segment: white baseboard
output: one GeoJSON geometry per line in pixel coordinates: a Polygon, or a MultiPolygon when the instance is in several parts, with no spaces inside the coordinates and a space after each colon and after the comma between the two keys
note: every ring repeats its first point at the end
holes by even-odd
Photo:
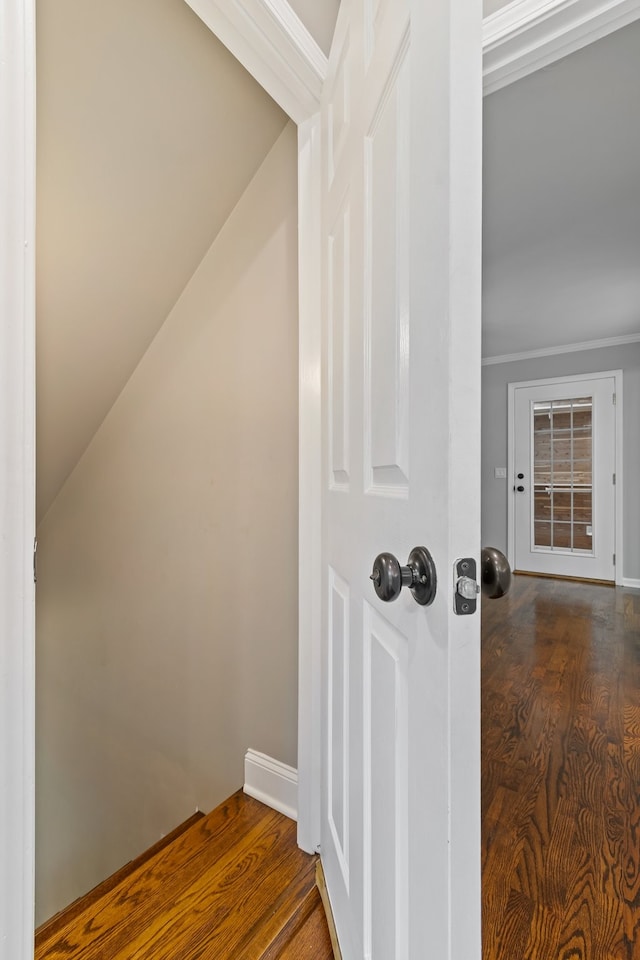
{"type": "Polygon", "coordinates": [[[622,578],[622,586],[631,588],[640,589],[640,579],[622,578]]]}
{"type": "Polygon", "coordinates": [[[252,749],[248,749],[246,754],[244,763],[245,775],[244,792],[249,795],[292,819],[297,821],[297,789],[298,777],[296,769],[252,749]]]}

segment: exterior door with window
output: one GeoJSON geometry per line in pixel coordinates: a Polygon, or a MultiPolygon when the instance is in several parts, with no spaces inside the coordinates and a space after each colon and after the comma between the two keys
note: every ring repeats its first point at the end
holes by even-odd
{"type": "Polygon", "coordinates": [[[421,960],[425,958],[480,959],[479,616],[456,616],[453,611],[453,561],[479,553],[479,482],[481,151],[481,5],[472,0],[342,0],[323,101],[324,422],[323,581],[324,606],[322,860],[344,960],[421,960]],[[430,550],[437,569],[437,592],[432,606],[418,605],[406,586],[392,603],[379,599],[370,578],[377,554],[391,551],[403,566],[417,545],[430,550]]]}
{"type": "Polygon", "coordinates": [[[588,377],[513,385],[513,437],[512,488],[515,535],[515,570],[608,581],[615,581],[616,375],[599,374],[588,377]]]}

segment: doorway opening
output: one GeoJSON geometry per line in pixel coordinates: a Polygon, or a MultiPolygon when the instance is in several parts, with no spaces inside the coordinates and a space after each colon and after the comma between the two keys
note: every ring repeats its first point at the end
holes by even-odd
{"type": "Polygon", "coordinates": [[[640,156],[636,100],[627,93],[639,81],[640,27],[636,22],[485,98],[483,445],[483,542],[506,550],[513,568],[534,576],[514,576],[509,596],[484,608],[482,624],[482,850],[484,953],[497,960],[520,956],[555,957],[565,953],[633,956],[638,924],[621,865],[635,860],[636,776],[632,744],[640,702],[637,649],[640,638],[640,513],[631,495],[638,438],[634,424],[640,404],[640,289],[631,260],[640,253],[637,177],[640,156]],[[610,869],[593,869],[611,855],[610,869]]]}

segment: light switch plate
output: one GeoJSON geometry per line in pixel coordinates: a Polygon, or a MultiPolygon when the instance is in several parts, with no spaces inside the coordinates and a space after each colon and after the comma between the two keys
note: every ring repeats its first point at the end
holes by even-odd
{"type": "Polygon", "coordinates": [[[496,479],[507,479],[507,467],[494,467],[494,475],[496,479]]]}

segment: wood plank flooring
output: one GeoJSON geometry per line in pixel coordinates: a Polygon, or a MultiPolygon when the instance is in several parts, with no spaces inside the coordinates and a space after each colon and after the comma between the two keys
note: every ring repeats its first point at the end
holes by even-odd
{"type": "MultiPolygon", "coordinates": [[[[516,576],[508,597],[483,604],[482,812],[483,816],[483,960],[640,960],[640,591],[516,576]]],[[[196,818],[38,931],[35,960],[331,960],[332,952],[326,920],[314,880],[315,860],[297,849],[295,823],[239,792],[206,817],[196,818]]]]}
{"type": "Polygon", "coordinates": [[[483,647],[482,662],[483,960],[640,960],[640,591],[516,576],[508,597],[483,603],[483,647]]]}
{"type": "Polygon", "coordinates": [[[278,960],[330,960],[333,956],[326,920],[315,881],[315,858],[305,854],[296,847],[296,823],[239,792],[211,813],[193,823],[128,870],[121,871],[116,882],[110,881],[42,927],[36,936],[35,960],[278,960]]]}

